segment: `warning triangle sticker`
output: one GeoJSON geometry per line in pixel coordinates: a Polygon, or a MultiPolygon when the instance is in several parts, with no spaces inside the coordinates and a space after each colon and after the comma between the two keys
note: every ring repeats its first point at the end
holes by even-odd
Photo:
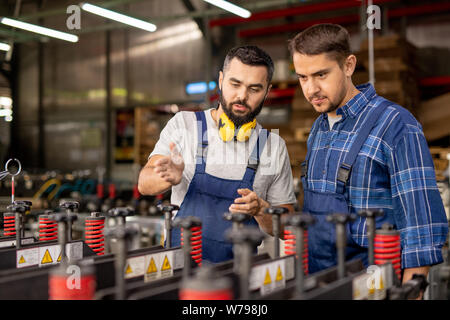
{"type": "Polygon", "coordinates": [[[26,261],[22,255],[19,260],[19,264],[25,263],[26,261]]]}
{"type": "Polygon", "coordinates": [[[61,260],[61,252],[57,260],[57,262],[60,262],[61,260]]]}
{"type": "Polygon", "coordinates": [[[126,269],[125,274],[129,274],[133,272],[129,264],[128,264],[126,269]]]}
{"type": "Polygon", "coordinates": [[[154,260],[153,257],[152,257],[150,262],[146,273],[149,274],[157,272],[157,268],[154,260]]]}
{"type": "Polygon", "coordinates": [[[280,267],[279,265],[277,271],[276,275],[276,279],[275,279],[277,282],[283,280],[283,277],[282,272],[280,267]]]}
{"type": "Polygon", "coordinates": [[[264,285],[267,285],[271,284],[272,281],[270,276],[269,269],[268,270],[267,268],[265,277],[264,281],[264,285]]]}
{"type": "Polygon", "coordinates": [[[48,249],[46,249],[46,251],[41,262],[41,264],[53,263],[53,262],[52,258],[48,249]]]}
{"type": "Polygon", "coordinates": [[[384,289],[383,277],[381,275],[380,278],[379,289],[382,290],[384,289]]]}
{"type": "Polygon", "coordinates": [[[171,268],[170,262],[169,261],[167,257],[167,255],[165,255],[165,256],[161,270],[163,271],[168,270],[172,269],[171,268]]]}

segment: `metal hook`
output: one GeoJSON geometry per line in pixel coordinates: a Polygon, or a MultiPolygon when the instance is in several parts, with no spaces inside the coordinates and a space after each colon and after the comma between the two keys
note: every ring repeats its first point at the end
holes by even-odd
{"type": "Polygon", "coordinates": [[[21,170],[22,169],[21,164],[19,160],[15,158],[11,158],[13,159],[10,159],[6,162],[5,167],[6,172],[9,172],[7,173],[13,176],[18,176],[16,175],[20,174],[21,170]],[[9,171],[8,166],[11,161],[13,161],[17,162],[19,166],[17,172],[14,174],[13,174],[9,171]]]}

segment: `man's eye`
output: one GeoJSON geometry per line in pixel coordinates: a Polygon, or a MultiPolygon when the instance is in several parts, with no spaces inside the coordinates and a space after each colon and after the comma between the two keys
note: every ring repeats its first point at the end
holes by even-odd
{"type": "Polygon", "coordinates": [[[318,74],[319,78],[323,78],[327,75],[325,73],[322,73],[318,74]]]}
{"type": "Polygon", "coordinates": [[[259,89],[255,88],[250,88],[250,92],[255,93],[259,92],[259,89]]]}

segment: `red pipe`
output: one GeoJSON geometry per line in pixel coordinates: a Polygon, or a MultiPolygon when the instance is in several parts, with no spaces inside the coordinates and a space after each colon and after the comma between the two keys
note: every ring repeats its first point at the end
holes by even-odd
{"type": "Polygon", "coordinates": [[[406,7],[402,8],[392,9],[388,11],[388,17],[400,17],[405,16],[418,15],[428,13],[432,13],[437,11],[441,11],[449,10],[450,8],[450,3],[448,2],[443,2],[439,3],[435,3],[422,5],[411,7],[406,7]]]}
{"type": "MultiPolygon", "coordinates": [[[[354,15],[340,16],[331,18],[315,19],[301,22],[268,27],[253,29],[242,30],[238,33],[240,37],[250,37],[293,31],[297,31],[305,29],[310,26],[320,23],[326,23],[349,24],[359,22],[360,16],[356,14],[354,15]]],[[[394,9],[388,11],[388,18],[396,18],[404,16],[409,16],[430,13],[439,11],[440,12],[450,9],[450,3],[447,2],[443,3],[437,3],[394,9]]]]}
{"type": "Polygon", "coordinates": [[[324,23],[332,23],[344,25],[353,23],[358,22],[360,18],[356,13],[355,15],[341,16],[330,18],[317,19],[295,23],[287,24],[283,25],[260,28],[243,30],[239,32],[239,37],[251,37],[272,34],[293,31],[302,30],[306,28],[315,24],[324,23]]]}
{"type": "MultiPolygon", "coordinates": [[[[254,21],[267,20],[289,16],[302,15],[321,12],[328,11],[357,7],[361,7],[361,0],[340,0],[331,2],[307,4],[299,6],[276,10],[272,10],[255,13],[249,18],[233,17],[211,20],[209,24],[210,27],[221,26],[225,26],[254,21]]],[[[399,0],[374,0],[372,4],[382,4],[392,2],[396,2],[399,0]]]]}
{"type": "Polygon", "coordinates": [[[425,87],[440,86],[450,85],[450,76],[438,76],[436,77],[430,77],[421,79],[419,83],[420,85],[425,87]]]}

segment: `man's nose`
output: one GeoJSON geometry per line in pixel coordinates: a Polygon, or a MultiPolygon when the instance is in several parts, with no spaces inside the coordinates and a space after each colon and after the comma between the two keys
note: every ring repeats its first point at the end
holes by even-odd
{"type": "Polygon", "coordinates": [[[320,92],[320,87],[315,80],[312,79],[308,81],[307,86],[307,92],[308,98],[314,96],[320,92]]]}

